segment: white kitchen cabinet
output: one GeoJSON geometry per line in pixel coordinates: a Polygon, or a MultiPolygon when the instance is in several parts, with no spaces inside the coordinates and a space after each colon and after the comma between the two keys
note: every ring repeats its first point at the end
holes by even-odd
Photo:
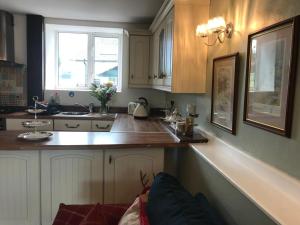
{"type": "Polygon", "coordinates": [[[91,131],[91,121],[89,120],[71,120],[57,119],[55,120],[54,121],[54,131],[79,131],[86,132],[91,131]]]}
{"type": "Polygon", "coordinates": [[[204,4],[199,1],[169,1],[168,3],[163,5],[163,7],[157,15],[150,27],[153,36],[150,50],[151,54],[150,65],[151,63],[150,75],[154,78],[152,84],[153,88],[174,93],[206,93],[206,75],[207,53],[207,46],[196,36],[195,31],[198,24],[201,24],[208,21],[209,4],[204,4]]]}
{"type": "Polygon", "coordinates": [[[144,87],[149,85],[150,83],[149,82],[151,78],[149,75],[149,57],[150,51],[150,36],[144,35],[130,35],[130,62],[129,83],[129,87],[144,87]]]}
{"type": "Polygon", "coordinates": [[[96,132],[100,131],[98,132],[108,132],[110,131],[113,124],[113,121],[103,121],[93,120],[92,123],[92,131],[96,132]]]}
{"type": "Polygon", "coordinates": [[[41,200],[42,212],[42,225],[50,225],[56,214],[60,203],[71,204],[76,204],[103,203],[103,151],[91,150],[68,150],[66,151],[42,151],[41,156],[41,194],[42,202],[41,200]]]}
{"type": "Polygon", "coordinates": [[[165,51],[164,58],[164,86],[169,87],[171,88],[172,80],[172,74],[173,64],[172,66],[173,60],[173,25],[174,11],[170,11],[165,20],[165,37],[164,42],[165,40],[164,51],[165,51]]]}
{"type": "Polygon", "coordinates": [[[151,46],[150,53],[150,69],[151,83],[154,88],[159,89],[158,87],[162,87],[163,85],[163,80],[161,76],[159,76],[159,68],[162,63],[163,58],[162,53],[164,52],[160,51],[161,42],[160,41],[164,32],[163,29],[164,24],[161,24],[154,34],[153,35],[151,39],[150,48],[151,46]]]}
{"type": "Polygon", "coordinates": [[[39,151],[0,151],[0,225],[36,225],[40,224],[40,188],[39,151]]]}
{"type": "Polygon", "coordinates": [[[172,66],[173,48],[173,11],[170,11],[166,18],[162,21],[160,25],[154,33],[151,42],[151,55],[150,64],[151,66],[150,71],[150,75],[151,73],[153,78],[152,81],[152,87],[156,89],[167,91],[171,92],[172,78],[172,72],[173,64],[172,66]]]}
{"type": "Polygon", "coordinates": [[[142,184],[140,180],[140,172],[147,175],[147,177],[151,183],[153,179],[153,175],[163,171],[164,159],[164,149],[132,149],[128,150],[124,149],[105,150],[104,173],[104,203],[132,203],[136,196],[141,192],[143,188],[142,184]]]}
{"type": "MultiPolygon", "coordinates": [[[[9,130],[19,130],[30,131],[34,130],[34,128],[30,128],[25,126],[24,123],[25,122],[29,121],[33,121],[33,119],[6,119],[6,129],[9,130]]],[[[44,119],[38,119],[38,121],[45,121],[49,122],[49,125],[41,127],[38,127],[37,130],[42,131],[52,131],[53,129],[53,122],[52,120],[44,119]]]]}

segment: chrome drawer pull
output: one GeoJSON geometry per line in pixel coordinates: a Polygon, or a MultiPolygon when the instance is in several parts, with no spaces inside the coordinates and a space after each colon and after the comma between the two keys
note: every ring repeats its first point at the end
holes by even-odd
{"type": "Polygon", "coordinates": [[[96,124],[96,128],[99,129],[107,129],[111,126],[109,124],[103,127],[98,125],[99,124],[96,124]]]}
{"type": "Polygon", "coordinates": [[[66,123],[65,126],[70,129],[75,129],[80,127],[80,124],[78,124],[74,126],[70,126],[70,125],[66,123]]]}

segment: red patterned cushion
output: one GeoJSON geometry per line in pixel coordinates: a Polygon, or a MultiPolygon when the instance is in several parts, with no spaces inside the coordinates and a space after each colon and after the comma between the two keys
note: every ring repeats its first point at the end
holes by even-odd
{"type": "Polygon", "coordinates": [[[118,225],[118,223],[120,219],[123,215],[129,206],[127,205],[103,205],[97,204],[89,213],[85,218],[80,224],[81,225],[118,225]]]}
{"type": "Polygon", "coordinates": [[[149,222],[148,217],[146,211],[146,206],[147,202],[143,201],[144,200],[140,197],[139,196],[140,208],[140,224],[143,225],[150,225],[149,222]]]}
{"type": "Polygon", "coordinates": [[[126,211],[130,206],[131,205],[125,204],[104,204],[106,205],[102,205],[102,209],[104,214],[109,221],[109,225],[118,225],[119,222],[122,217],[126,211]]]}
{"type": "Polygon", "coordinates": [[[149,225],[148,217],[146,213],[146,206],[148,199],[148,192],[146,192],[146,193],[137,197],[133,204],[130,206],[121,219],[119,223],[119,225],[149,225]]]}
{"type": "Polygon", "coordinates": [[[54,220],[53,225],[79,225],[81,221],[85,218],[94,206],[95,205],[70,205],[60,204],[58,212],[54,220]]]}

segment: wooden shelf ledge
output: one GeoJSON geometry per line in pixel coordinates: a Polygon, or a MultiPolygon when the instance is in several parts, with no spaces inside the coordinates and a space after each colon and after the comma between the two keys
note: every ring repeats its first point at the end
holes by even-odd
{"type": "Polygon", "coordinates": [[[205,144],[190,144],[190,147],[196,152],[229,181],[234,186],[239,190],[251,201],[256,205],[273,220],[278,224],[287,225],[300,225],[300,181],[277,169],[244,153],[221,140],[211,135],[208,136],[209,142],[205,144]]]}

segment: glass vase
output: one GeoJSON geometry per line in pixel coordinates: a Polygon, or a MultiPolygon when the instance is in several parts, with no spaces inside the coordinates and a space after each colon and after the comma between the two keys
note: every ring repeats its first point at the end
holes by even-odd
{"type": "Polygon", "coordinates": [[[108,106],[107,102],[101,102],[99,113],[102,114],[108,114],[109,107],[108,106]]]}

